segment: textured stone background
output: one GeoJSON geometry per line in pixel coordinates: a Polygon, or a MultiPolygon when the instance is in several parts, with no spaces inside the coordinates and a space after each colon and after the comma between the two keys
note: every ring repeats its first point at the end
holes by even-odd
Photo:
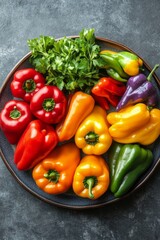
{"type": "MultiPolygon", "coordinates": [[[[52,35],[56,37],[61,37],[67,35],[75,35],[79,33],[82,28],[95,28],[97,36],[105,37],[122,43],[128,46],[140,55],[153,67],[155,63],[160,63],[160,0],[135,0],[131,1],[127,0],[105,0],[83,0],[79,1],[69,0],[24,0],[0,0],[0,83],[1,85],[7,75],[14,65],[29,51],[26,43],[27,39],[37,37],[40,35],[52,35]]],[[[2,161],[0,161],[0,240],[23,240],[28,239],[32,240],[57,239],[62,240],[67,239],[82,240],[89,240],[93,239],[98,240],[126,240],[130,239],[135,240],[149,240],[160,239],[160,193],[159,189],[160,175],[160,167],[158,167],[154,174],[144,186],[131,197],[125,200],[115,204],[94,210],[80,211],[59,208],[55,206],[51,206],[37,199],[23,189],[12,176],[2,161]]],[[[160,69],[156,72],[160,77],[160,69]]]]}

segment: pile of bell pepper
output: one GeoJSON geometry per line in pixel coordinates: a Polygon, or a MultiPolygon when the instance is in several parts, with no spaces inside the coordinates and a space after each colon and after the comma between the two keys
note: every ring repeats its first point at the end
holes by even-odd
{"type": "Polygon", "coordinates": [[[153,156],[152,152],[148,146],[154,143],[160,134],[160,111],[157,107],[157,93],[155,88],[151,81],[153,72],[158,68],[157,64],[147,78],[141,71],[143,61],[133,53],[127,52],[114,52],[107,50],[103,50],[100,54],[102,58],[106,63],[104,69],[106,73],[90,90],[90,94],[79,89],[70,95],[63,92],[55,86],[46,85],[44,76],[33,68],[23,69],[15,72],[11,85],[11,92],[13,96],[13,100],[7,102],[0,114],[0,126],[10,144],[15,144],[14,162],[19,170],[24,171],[28,170],[32,172],[32,176],[34,181],[39,188],[49,194],[61,194],[71,189],[77,196],[94,200],[111,191],[115,197],[120,197],[124,195],[133,188],[136,183],[152,164],[153,160],[153,156]]]}

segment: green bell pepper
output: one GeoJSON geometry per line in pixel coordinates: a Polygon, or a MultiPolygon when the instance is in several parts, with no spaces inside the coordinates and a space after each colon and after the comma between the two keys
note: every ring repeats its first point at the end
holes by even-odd
{"type": "Polygon", "coordinates": [[[109,161],[110,175],[111,182],[110,187],[111,192],[113,193],[115,197],[120,197],[127,193],[133,186],[141,175],[146,171],[151,164],[153,160],[153,156],[152,152],[148,149],[146,149],[137,144],[122,144],[114,142],[111,147],[108,154],[109,161]]]}

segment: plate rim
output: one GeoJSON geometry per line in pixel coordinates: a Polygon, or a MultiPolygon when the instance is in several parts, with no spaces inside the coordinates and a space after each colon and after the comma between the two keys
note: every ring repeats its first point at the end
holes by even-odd
{"type": "MultiPolygon", "coordinates": [[[[91,205],[69,205],[50,200],[44,197],[37,193],[26,185],[16,174],[9,163],[7,161],[1,149],[0,150],[0,155],[7,168],[15,179],[23,188],[34,196],[43,201],[51,205],[56,205],[54,206],[72,209],[76,209],[78,210],[96,208],[103,207],[123,200],[127,198],[140,188],[146,183],[160,163],[160,156],[157,160],[152,169],[136,187],[124,196],[120,198],[115,198],[106,202],[102,203],[98,203],[91,205]]],[[[142,59],[144,65],[148,71],[152,70],[148,63],[138,54],[130,48],[127,46],[119,42],[114,41],[107,38],[101,37],[96,36],[96,40],[114,45],[115,47],[122,48],[125,50],[135,54],[140,58],[142,59]]],[[[8,82],[8,81],[13,74],[19,66],[25,62],[31,55],[31,51],[30,51],[19,60],[14,66],[8,74],[2,84],[2,86],[0,90],[0,94],[2,93],[8,82]]],[[[160,81],[155,72],[153,76],[160,88],[160,81]]],[[[77,38],[80,36],[76,35],[74,36],[67,36],[67,38],[77,38]]],[[[63,37],[59,38],[54,39],[57,41],[63,38],[63,37]]]]}

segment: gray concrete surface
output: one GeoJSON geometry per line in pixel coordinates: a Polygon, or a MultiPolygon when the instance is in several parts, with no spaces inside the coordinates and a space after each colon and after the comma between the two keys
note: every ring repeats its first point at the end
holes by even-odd
{"type": "MultiPolygon", "coordinates": [[[[128,46],[144,58],[148,62],[151,67],[160,62],[160,0],[135,0],[131,1],[127,0],[105,0],[100,0],[96,1],[92,0],[43,0],[24,0],[0,0],[0,85],[17,61],[28,52],[27,39],[37,37],[40,35],[52,35],[57,38],[67,35],[74,35],[79,33],[82,28],[95,28],[97,36],[105,37],[122,43],[128,46]]],[[[22,188],[16,181],[9,172],[0,158],[0,240],[48,240],[52,239],[65,240],[63,239],[78,240],[153,240],[160,239],[160,193],[159,189],[160,177],[160,167],[158,167],[154,174],[144,186],[132,196],[124,201],[101,208],[97,209],[79,211],[60,208],[47,204],[36,198],[22,188]]],[[[160,69],[156,72],[160,77],[160,69]]]]}

